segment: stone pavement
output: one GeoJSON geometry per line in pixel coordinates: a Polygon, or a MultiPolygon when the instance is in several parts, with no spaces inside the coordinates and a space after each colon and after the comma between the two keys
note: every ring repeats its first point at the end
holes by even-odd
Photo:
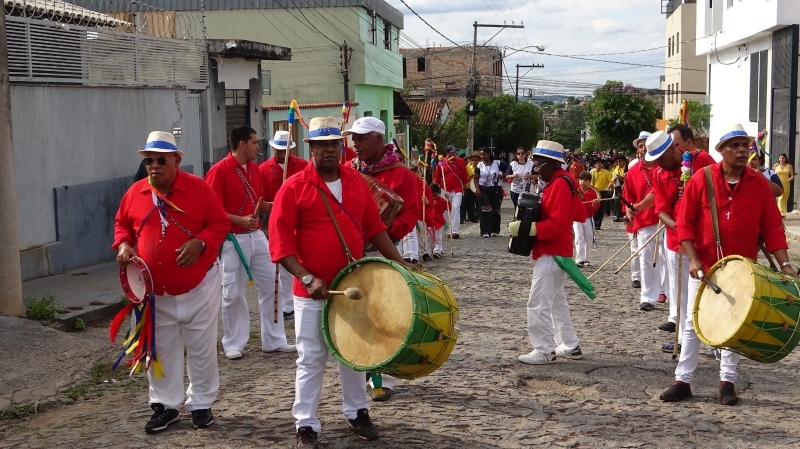
{"type": "MultiPolygon", "coordinates": [[[[575,324],[585,356],[581,361],[561,360],[545,367],[520,364],[516,357],[531,350],[526,331],[526,305],[533,261],[507,253],[505,238],[480,239],[476,225],[467,224],[455,244],[455,255],[427,264],[425,268],[445,281],[458,299],[461,311],[459,341],[448,362],[433,375],[413,381],[401,381],[391,402],[371,403],[370,414],[383,431],[381,439],[367,443],[358,441],[349,432],[340,411],[341,395],[334,362],[329,361],[319,413],[323,423],[323,440],[329,448],[364,447],[421,448],[634,447],[730,448],[800,446],[800,430],[792,418],[800,412],[796,375],[800,366],[798,352],[778,363],[767,366],[743,359],[737,388],[742,401],[738,407],[723,407],[717,402],[718,363],[704,350],[693,385],[694,399],[678,404],[662,404],[657,396],[672,383],[675,362],[658,348],[672,336],[655,328],[668,317],[666,304],[649,313],[637,311],[638,291],[631,288],[628,268],[614,276],[613,271],[625,258],[627,251],[593,279],[598,296],[592,302],[570,280],[566,286],[575,324]]],[[[252,339],[242,360],[228,361],[220,353],[221,391],[214,409],[216,422],[209,430],[193,430],[188,412],[169,431],[152,437],[142,431],[149,414],[146,382],[108,374],[106,383],[89,385],[73,404],[68,399],[24,419],[0,421],[0,447],[223,447],[227,448],[292,447],[293,437],[294,354],[262,354],[257,339],[257,321],[252,321],[252,339]]],[[[97,362],[111,362],[116,349],[109,344],[103,327],[73,334],[57,333],[70,338],[31,344],[29,358],[22,363],[8,362],[5,348],[8,325],[0,321],[3,336],[0,366],[5,373],[28,370],[28,378],[50,383],[51,373],[71,365],[87,372],[97,362]]],[[[623,228],[609,221],[598,234],[598,248],[592,252],[592,270],[627,241],[623,228]]],[[[800,259],[800,242],[792,242],[792,255],[796,265],[800,259]]],[[[56,334],[36,335],[33,329],[27,339],[54,338],[56,334]]],[[[251,312],[257,312],[252,289],[249,293],[251,312]]],[[[287,332],[293,341],[293,321],[287,322],[287,332]]],[[[2,376],[2,391],[7,390],[6,375],[2,376]]]]}

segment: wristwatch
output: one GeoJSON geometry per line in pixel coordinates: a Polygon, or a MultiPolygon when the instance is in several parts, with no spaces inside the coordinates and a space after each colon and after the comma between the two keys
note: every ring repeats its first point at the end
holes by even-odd
{"type": "Polygon", "coordinates": [[[201,251],[202,253],[206,248],[206,243],[201,239],[199,239],[201,243],[202,248],[201,251]]]}
{"type": "Polygon", "coordinates": [[[780,264],[780,268],[782,269],[787,266],[791,266],[792,265],[790,261],[787,261],[780,264]]]}
{"type": "Polygon", "coordinates": [[[312,282],[314,280],[314,276],[309,274],[309,275],[304,276],[301,278],[301,282],[304,286],[308,287],[312,282]]]}

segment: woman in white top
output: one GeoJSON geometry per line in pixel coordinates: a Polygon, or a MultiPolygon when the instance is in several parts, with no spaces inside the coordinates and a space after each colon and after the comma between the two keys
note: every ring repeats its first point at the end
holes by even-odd
{"type": "Polygon", "coordinates": [[[479,188],[479,192],[476,192],[481,209],[480,224],[480,231],[483,238],[488,238],[493,235],[499,235],[500,231],[500,208],[503,195],[502,185],[503,179],[503,171],[498,160],[494,160],[490,150],[486,148],[480,148],[481,161],[476,168],[474,177],[478,183],[479,188]]]}
{"type": "Polygon", "coordinates": [[[533,174],[533,162],[528,160],[527,151],[520,147],[516,151],[517,160],[511,162],[509,172],[506,177],[506,181],[511,183],[510,192],[511,199],[516,211],[518,199],[521,193],[530,192],[532,182],[536,180],[537,176],[533,174]]]}

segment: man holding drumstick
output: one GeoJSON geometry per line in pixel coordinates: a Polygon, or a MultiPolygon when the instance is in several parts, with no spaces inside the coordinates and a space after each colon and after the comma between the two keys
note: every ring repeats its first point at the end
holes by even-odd
{"type": "MultiPolygon", "coordinates": [[[[269,223],[271,256],[274,262],[279,263],[295,277],[294,288],[295,331],[298,355],[293,413],[296,420],[298,447],[316,448],[321,425],[317,412],[322,392],[324,371],[328,355],[321,328],[324,301],[328,298],[328,288],[338,273],[354,259],[363,258],[365,245],[368,241],[385,257],[409,267],[392,243],[381,220],[376,203],[361,175],[351,168],[340,165],[342,137],[339,122],[333,116],[311,119],[307,139],[312,155],[311,164],[298,174],[288,179],[276,196],[269,223]]],[[[369,418],[364,374],[339,364],[343,396],[343,411],[351,429],[363,440],[376,439],[380,434],[369,418]]]]}
{"type": "MultiPolygon", "coordinates": [[[[680,401],[692,397],[690,384],[698,362],[700,343],[694,328],[693,317],[694,304],[703,276],[717,262],[724,256],[737,255],[757,260],[759,248],[759,237],[763,238],[767,251],[773,253],[782,273],[797,276],[789,261],[788,248],[781,217],[766,179],[762,175],[746,168],[753,137],[748,136],[740,123],[727,128],[715,148],[722,154],[722,162],[710,166],[718,219],[719,237],[717,242],[707,191],[705,170],[700,170],[694,174],[685,187],[682,209],[678,211],[677,236],[687,256],[689,264],[688,304],[686,320],[683,326],[683,345],[673,385],[659,396],[661,400],[669,402],[680,401]]],[[[741,356],[723,349],[720,367],[720,402],[724,405],[735,405],[738,401],[734,385],[737,379],[737,366],[741,356]]]]}

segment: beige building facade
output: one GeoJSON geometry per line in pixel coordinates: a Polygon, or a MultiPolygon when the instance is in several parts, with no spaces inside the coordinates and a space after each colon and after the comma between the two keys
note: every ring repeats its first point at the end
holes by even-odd
{"type": "Polygon", "coordinates": [[[678,117],[682,100],[687,99],[706,104],[706,58],[696,55],[696,42],[697,4],[695,0],[673,0],[670,7],[664,11],[667,15],[666,22],[666,33],[665,76],[662,85],[664,96],[662,118],[669,120],[678,117]]]}

